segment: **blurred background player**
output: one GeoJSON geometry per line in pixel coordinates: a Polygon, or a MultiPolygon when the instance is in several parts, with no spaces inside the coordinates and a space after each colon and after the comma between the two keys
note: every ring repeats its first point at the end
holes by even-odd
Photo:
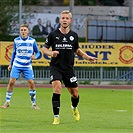
{"type": "Polygon", "coordinates": [[[77,79],[74,72],[74,66],[73,68],[74,62],[74,58],[75,54],[76,54],[84,59],[88,60],[89,61],[94,62],[98,59],[97,58],[90,56],[89,56],[85,53],[79,48],[78,39],[78,35],[74,31],[70,30],[70,26],[72,21],[72,14],[67,10],[65,10],[61,12],[60,17],[60,27],[59,29],[52,32],[49,35],[45,42],[43,49],[42,48],[43,53],[47,55],[52,57],[50,65],[50,81],[52,84],[53,89],[52,102],[54,116],[54,120],[53,124],[59,124],[60,122],[60,118],[59,114],[60,108],[60,97],[62,90],[62,80],[64,84],[66,88],[67,88],[71,95],[71,102],[72,112],[74,117],[76,121],[79,121],[80,119],[80,115],[77,107],[79,102],[78,86],[77,79]],[[52,47],[52,51],[48,49],[51,47],[52,47]]]}
{"type": "Polygon", "coordinates": [[[32,59],[38,59],[40,55],[40,53],[37,45],[36,40],[28,36],[29,32],[28,26],[24,24],[23,23],[20,27],[20,37],[15,38],[14,41],[14,49],[12,55],[11,61],[9,66],[8,67],[9,72],[11,70],[9,83],[8,83],[6,95],[6,101],[2,107],[2,108],[6,108],[10,106],[10,102],[13,91],[14,86],[17,79],[19,78],[21,72],[24,76],[24,77],[27,81],[29,88],[29,92],[31,100],[32,108],[36,109],[40,109],[36,104],[36,92],[34,83],[33,78],[34,80],[34,75],[32,67],[32,59]],[[33,54],[36,53],[35,55],[33,54]]]}

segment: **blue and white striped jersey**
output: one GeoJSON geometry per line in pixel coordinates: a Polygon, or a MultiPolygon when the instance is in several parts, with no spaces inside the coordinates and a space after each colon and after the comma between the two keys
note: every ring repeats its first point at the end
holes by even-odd
{"type": "Polygon", "coordinates": [[[11,67],[13,65],[19,67],[31,67],[32,61],[31,57],[34,53],[35,51],[36,55],[36,59],[38,59],[40,55],[40,52],[37,45],[36,40],[31,37],[28,36],[26,39],[24,39],[20,37],[15,38],[14,41],[14,49],[12,55],[11,61],[10,63],[11,67]]]}

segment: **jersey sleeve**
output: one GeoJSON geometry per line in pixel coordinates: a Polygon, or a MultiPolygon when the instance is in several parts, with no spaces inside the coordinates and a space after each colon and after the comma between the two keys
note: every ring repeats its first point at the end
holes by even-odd
{"type": "Polygon", "coordinates": [[[76,32],[75,36],[76,40],[75,38],[75,50],[73,51],[77,52],[76,51],[79,47],[80,49],[78,41],[78,36],[76,32]]]}
{"type": "Polygon", "coordinates": [[[46,40],[43,46],[49,49],[50,48],[52,43],[51,44],[52,40],[52,34],[50,33],[46,39],[46,40]]]}
{"type": "Polygon", "coordinates": [[[40,56],[40,52],[37,45],[36,41],[35,40],[33,46],[34,52],[37,54],[35,56],[37,60],[40,56]]]}
{"type": "Polygon", "coordinates": [[[16,53],[16,45],[14,40],[14,45],[12,55],[10,63],[10,64],[12,67],[13,63],[16,53]]]}

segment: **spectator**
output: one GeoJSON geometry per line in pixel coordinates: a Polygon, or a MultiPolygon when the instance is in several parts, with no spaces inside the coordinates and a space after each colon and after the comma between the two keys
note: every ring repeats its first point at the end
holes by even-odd
{"type": "Polygon", "coordinates": [[[32,34],[34,36],[40,36],[40,37],[44,35],[44,32],[45,28],[42,24],[42,21],[39,17],[38,22],[38,24],[33,27],[32,34]]]}
{"type": "Polygon", "coordinates": [[[51,25],[51,21],[49,20],[47,20],[45,29],[44,30],[44,35],[46,36],[50,35],[48,34],[51,33],[54,29],[51,25]]]}
{"type": "Polygon", "coordinates": [[[56,22],[54,26],[54,30],[56,30],[60,28],[59,17],[56,17],[55,22],[56,22]]]}

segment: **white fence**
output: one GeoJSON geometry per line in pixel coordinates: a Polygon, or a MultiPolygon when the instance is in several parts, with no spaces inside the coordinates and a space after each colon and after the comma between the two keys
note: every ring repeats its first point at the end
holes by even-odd
{"type": "MultiPolygon", "coordinates": [[[[102,68],[97,68],[97,70],[93,70],[91,67],[90,70],[84,70],[86,69],[79,70],[75,70],[76,75],[79,81],[133,81],[133,69],[131,68],[127,70],[120,70],[117,68],[112,69],[114,70],[105,70],[105,69],[101,67],[102,68]]],[[[49,81],[50,77],[50,73],[49,69],[45,69],[44,67],[44,70],[34,70],[34,75],[36,80],[40,80],[49,81]]],[[[10,74],[10,73],[7,69],[3,69],[2,71],[1,69],[0,79],[3,80],[9,80],[10,74]]],[[[20,78],[18,79],[24,79],[22,74],[21,76],[20,74],[20,78]]]]}

